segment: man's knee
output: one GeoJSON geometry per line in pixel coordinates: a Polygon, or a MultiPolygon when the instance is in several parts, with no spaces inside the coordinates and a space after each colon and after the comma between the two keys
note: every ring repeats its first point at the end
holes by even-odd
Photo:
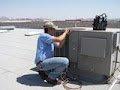
{"type": "Polygon", "coordinates": [[[62,58],[63,63],[62,64],[66,67],[68,67],[69,63],[69,59],[65,57],[62,58]]]}

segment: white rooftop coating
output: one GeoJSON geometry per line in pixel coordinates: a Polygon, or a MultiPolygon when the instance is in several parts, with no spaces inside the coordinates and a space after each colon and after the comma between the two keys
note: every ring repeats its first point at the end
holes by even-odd
{"type": "MultiPolygon", "coordinates": [[[[44,82],[43,81],[40,77],[37,72],[30,70],[30,69],[35,67],[34,60],[36,51],[37,39],[39,35],[31,36],[25,36],[25,32],[26,34],[28,31],[32,32],[36,30],[32,29],[23,29],[15,28],[17,29],[4,33],[0,33],[0,90],[67,90],[63,87],[62,83],[61,85],[51,86],[44,82]]],[[[82,86],[81,90],[108,90],[108,87],[111,85],[106,84],[103,84],[99,85],[82,85],[82,86]]],[[[120,84],[115,84],[115,85],[112,90],[120,90],[120,84]]],[[[42,30],[41,34],[43,32],[42,30]]]]}
{"type": "MultiPolygon", "coordinates": [[[[98,30],[98,32],[114,32],[112,33],[116,32],[114,33],[119,32],[120,32],[120,28],[106,28],[106,30],[98,30]]],[[[85,28],[86,31],[97,31],[92,29],[94,28],[85,28]]]]}
{"type": "MultiPolygon", "coordinates": [[[[120,28],[106,28],[106,30],[93,30],[93,28],[89,27],[70,27],[67,29],[73,30],[77,30],[86,31],[99,32],[114,32],[112,33],[120,32],[120,28]]],[[[56,30],[64,30],[66,28],[59,28],[56,30]]]]}

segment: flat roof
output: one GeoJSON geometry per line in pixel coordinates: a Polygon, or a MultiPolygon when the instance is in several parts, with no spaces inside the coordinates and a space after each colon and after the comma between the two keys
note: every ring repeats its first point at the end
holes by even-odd
{"type": "MultiPolygon", "coordinates": [[[[62,84],[54,86],[51,86],[44,82],[43,81],[40,77],[36,71],[30,70],[35,67],[34,60],[36,51],[37,39],[39,35],[29,36],[25,36],[25,32],[26,33],[29,31],[35,31],[32,29],[23,29],[15,28],[17,29],[4,33],[0,33],[0,89],[3,90],[66,90],[63,86],[62,84]]],[[[108,90],[108,87],[111,85],[106,84],[103,84],[99,85],[82,85],[82,86],[81,90],[108,90]]],[[[113,90],[120,90],[120,84],[116,84],[113,90]]]]}

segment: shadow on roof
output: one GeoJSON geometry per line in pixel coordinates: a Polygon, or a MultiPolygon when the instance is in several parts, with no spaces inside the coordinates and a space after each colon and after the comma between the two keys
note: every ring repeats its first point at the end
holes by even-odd
{"type": "Polygon", "coordinates": [[[51,85],[46,82],[43,81],[45,80],[42,80],[38,74],[27,74],[25,75],[24,75],[20,77],[17,78],[17,82],[21,84],[32,86],[37,86],[48,87],[52,87],[52,85],[51,85]]]}

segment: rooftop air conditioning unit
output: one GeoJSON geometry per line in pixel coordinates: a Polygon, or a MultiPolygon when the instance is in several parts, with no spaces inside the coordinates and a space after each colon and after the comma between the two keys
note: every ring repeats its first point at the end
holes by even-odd
{"type": "MultiPolygon", "coordinates": [[[[84,78],[88,78],[94,81],[94,80],[97,81],[97,80],[99,81],[103,79],[104,77],[108,77],[112,75],[114,71],[120,64],[120,54],[117,49],[118,46],[119,48],[120,42],[120,30],[118,29],[108,29],[105,31],[93,31],[93,30],[89,28],[90,29],[82,30],[78,30],[80,29],[75,30],[71,34],[67,39],[63,47],[59,49],[57,48],[55,48],[55,56],[60,56],[69,58],[70,62],[70,64],[69,68],[82,79],[84,78]],[[95,77],[96,75],[96,79],[95,77]]],[[[58,30],[57,32],[56,30],[56,35],[60,35],[63,31],[64,30],[58,30]]]]}

